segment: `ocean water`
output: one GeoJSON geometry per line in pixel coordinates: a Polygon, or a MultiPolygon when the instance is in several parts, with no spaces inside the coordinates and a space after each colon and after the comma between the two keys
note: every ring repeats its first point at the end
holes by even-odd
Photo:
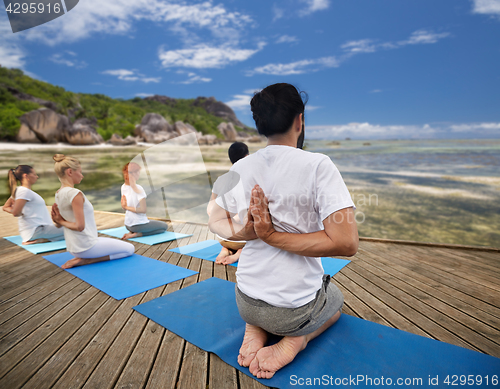
{"type": "MultiPolygon", "coordinates": [[[[356,206],[356,217],[360,236],[394,239],[500,247],[500,140],[358,141],[342,141],[335,143],[331,141],[307,140],[306,145],[308,151],[323,153],[331,158],[343,176],[356,206]]],[[[120,188],[123,182],[121,172],[122,166],[144,151],[146,147],[130,147],[68,148],[61,145],[19,150],[2,147],[0,153],[0,176],[7,177],[7,170],[21,164],[31,164],[40,176],[40,181],[32,188],[43,196],[48,205],[54,202],[54,194],[60,184],[53,170],[52,154],[65,153],[81,159],[85,178],[79,187],[87,196],[97,210],[122,212],[120,204],[120,188]]],[[[213,181],[231,167],[227,157],[228,143],[217,147],[201,147],[203,159],[213,181]]],[[[168,193],[168,197],[181,203],[200,204],[205,202],[206,190],[201,190],[204,178],[200,177],[200,182],[194,181],[187,186],[178,186],[178,193],[168,193]]],[[[165,208],[165,193],[156,190],[148,199],[148,216],[167,217],[169,212],[165,208]]],[[[0,202],[4,202],[9,196],[6,178],[4,184],[0,186],[0,202]]],[[[254,152],[263,145],[250,145],[250,151],[254,152]]]]}
{"type": "Polygon", "coordinates": [[[351,193],[359,214],[357,218],[360,235],[372,237],[473,245],[500,246],[500,140],[441,140],[413,141],[343,141],[333,145],[331,141],[308,141],[307,150],[319,152],[329,156],[339,169],[351,193]]]}

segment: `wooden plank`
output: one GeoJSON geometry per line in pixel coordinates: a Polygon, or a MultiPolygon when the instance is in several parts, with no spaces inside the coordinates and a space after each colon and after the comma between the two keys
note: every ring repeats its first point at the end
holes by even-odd
{"type": "MultiPolygon", "coordinates": [[[[131,378],[130,371],[131,365],[127,365],[135,350],[138,343],[148,324],[149,319],[134,311],[133,312],[124,327],[84,385],[85,388],[110,388],[115,386],[117,380],[121,379],[122,384],[131,378]],[[126,370],[123,369],[128,366],[126,370]],[[123,375],[123,378],[119,378],[123,375]]],[[[164,288],[160,287],[141,294],[141,303],[160,296],[164,288]]],[[[143,348],[140,346],[137,353],[132,358],[136,360],[140,359],[140,350],[143,348]]],[[[144,338],[141,344],[146,344],[152,339],[144,338]]],[[[159,248],[154,248],[150,250],[154,252],[159,248]]],[[[157,338],[153,334],[151,338],[157,338]]]]}
{"type": "Polygon", "coordinates": [[[434,288],[414,277],[402,272],[395,266],[388,266],[376,260],[368,262],[367,260],[362,266],[373,272],[377,271],[373,269],[382,269],[387,273],[407,283],[411,294],[416,297],[420,296],[419,298],[444,313],[467,326],[470,330],[479,332],[494,342],[500,342],[500,333],[498,329],[500,326],[500,319],[478,310],[472,305],[463,302],[457,299],[452,296],[434,288]]]}
{"type": "MultiPolygon", "coordinates": [[[[89,342],[103,326],[109,318],[116,310],[121,303],[113,298],[108,298],[102,306],[84,323],[77,330],[64,344],[60,349],[55,352],[52,356],[36,373],[23,387],[23,389],[30,389],[28,388],[38,389],[43,387],[52,388],[57,379],[61,376],[89,342]]],[[[101,297],[104,297],[104,293],[100,293],[101,297]]]]}
{"type": "Polygon", "coordinates": [[[208,387],[214,389],[218,388],[231,389],[236,389],[238,386],[238,371],[234,368],[222,361],[216,354],[210,353],[210,361],[209,376],[208,387]]]}
{"type": "Polygon", "coordinates": [[[80,388],[84,385],[96,367],[102,360],[104,356],[128,322],[129,319],[132,314],[132,307],[140,303],[141,299],[141,295],[137,295],[117,302],[118,308],[112,313],[108,319],[103,319],[104,325],[88,343],[84,348],[80,350],[77,356],[53,386],[53,388],[63,389],[80,388]]]}
{"type": "MultiPolygon", "coordinates": [[[[420,335],[429,337],[429,335],[411,321],[404,315],[398,311],[391,305],[391,301],[387,301],[384,299],[380,299],[380,297],[377,293],[373,293],[370,289],[369,282],[365,282],[356,277],[353,279],[349,273],[349,277],[345,272],[346,268],[344,268],[342,272],[337,274],[337,281],[341,284],[355,296],[374,311],[393,327],[420,335]]],[[[363,310],[359,305],[352,309],[363,318],[371,318],[377,320],[377,316],[370,315],[369,311],[363,310]],[[356,312],[356,308],[361,310],[356,312]]]]}
{"type": "MultiPolygon", "coordinates": [[[[372,277],[366,278],[367,274],[361,275],[351,269],[344,268],[346,275],[351,279],[363,287],[369,292],[383,301],[393,309],[431,336],[436,339],[463,347],[476,349],[454,334],[428,318],[415,309],[411,304],[409,305],[399,299],[407,299],[405,295],[400,293],[397,298],[393,296],[394,288],[382,280],[379,280],[378,277],[372,277]],[[388,289],[392,292],[387,292],[388,289]],[[383,283],[383,287],[380,285],[383,283]]],[[[383,316],[390,321],[390,317],[383,316]]]]}
{"type": "Polygon", "coordinates": [[[89,285],[77,279],[73,280],[63,286],[43,299],[39,304],[32,306],[3,324],[0,330],[0,355],[4,354],[10,348],[24,338],[23,334],[28,334],[46,321],[54,314],[61,310],[67,303],[75,298],[88,289],[89,285]]]}
{"type": "Polygon", "coordinates": [[[454,279],[452,275],[449,277],[445,274],[437,272],[424,266],[418,265],[418,259],[408,253],[403,256],[397,256],[393,253],[387,251],[388,247],[380,247],[376,249],[370,247],[370,253],[377,256],[380,261],[387,262],[389,266],[394,266],[406,274],[413,276],[421,281],[458,299],[474,306],[493,316],[500,318],[500,310],[498,307],[497,299],[482,295],[485,291],[479,287],[481,285],[474,284],[475,287],[471,288],[466,285],[461,284],[460,280],[454,279]]]}
{"type": "MultiPolygon", "coordinates": [[[[359,265],[353,264],[351,268],[353,271],[370,280],[371,282],[400,300],[440,326],[444,328],[466,344],[471,344],[474,348],[491,355],[500,354],[500,348],[498,344],[468,328],[462,324],[462,321],[468,319],[468,315],[463,315],[459,318],[455,318],[460,312],[445,304],[441,304],[442,311],[437,310],[438,300],[431,296],[387,273],[383,272],[376,268],[366,269],[367,264],[364,264],[365,268],[360,267],[359,265]]],[[[494,336],[499,336],[500,332],[487,330],[494,336]]]]}
{"type": "MultiPolygon", "coordinates": [[[[2,386],[2,382],[9,385],[9,388],[16,389],[24,385],[51,356],[56,352],[58,348],[74,334],[78,329],[109,297],[103,293],[99,293],[95,290],[89,290],[81,296],[82,300],[89,296],[93,297],[90,302],[82,301],[78,302],[76,299],[74,305],[78,304],[81,309],[77,310],[75,314],[69,312],[64,314],[65,318],[64,324],[59,327],[54,326],[57,330],[50,329],[51,335],[38,347],[18,364],[6,375],[0,381],[0,386],[2,386]]],[[[39,381],[37,388],[43,387],[45,383],[39,381]]],[[[23,346],[30,343],[24,341],[23,346]]],[[[41,329],[43,332],[47,327],[41,329]]]]}
{"type": "Polygon", "coordinates": [[[37,285],[42,284],[54,276],[64,271],[63,270],[54,266],[46,270],[42,273],[37,275],[37,277],[27,281],[23,284],[13,286],[10,288],[0,291],[0,301],[5,302],[24,292],[29,288],[33,287],[37,285]]]}
{"type": "Polygon", "coordinates": [[[66,272],[63,272],[53,277],[47,282],[37,286],[36,288],[30,288],[23,294],[17,295],[15,299],[9,300],[10,304],[6,302],[0,306],[0,311],[2,314],[0,318],[0,325],[31,306],[34,304],[38,304],[39,301],[74,279],[75,277],[66,272]]]}

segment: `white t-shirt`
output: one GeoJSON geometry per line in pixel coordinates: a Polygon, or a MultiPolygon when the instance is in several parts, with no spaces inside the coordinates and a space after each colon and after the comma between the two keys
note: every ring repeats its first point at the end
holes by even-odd
{"type": "Polygon", "coordinates": [[[85,221],[85,227],[83,231],[78,231],[64,228],[64,234],[67,246],[67,250],[72,253],[79,253],[87,250],[93,247],[96,243],[98,238],[93,206],[82,192],[76,188],[64,187],[55,193],[55,201],[58,206],[61,215],[67,222],[74,222],[76,221],[72,206],[72,202],[76,195],[82,193],[84,200],[83,210],[85,221]]]}
{"type": "Polygon", "coordinates": [[[16,188],[15,197],[16,200],[22,199],[27,201],[23,208],[22,213],[23,215],[18,218],[19,233],[20,233],[23,242],[29,241],[38,226],[45,225],[51,225],[53,224],[45,203],[42,197],[32,190],[22,186],[16,188]]]}
{"type": "MultiPolygon", "coordinates": [[[[127,201],[127,206],[137,208],[141,200],[146,198],[147,196],[142,186],[136,185],[140,192],[140,193],[135,192],[131,186],[123,184],[121,188],[121,195],[126,197],[127,201]]],[[[136,213],[126,210],[125,217],[125,226],[131,226],[149,223],[146,213],[136,213]]]]}
{"type": "MultiPolygon", "coordinates": [[[[231,213],[238,213],[243,221],[248,211],[251,190],[257,184],[261,187],[269,201],[269,207],[275,229],[280,232],[299,233],[317,232],[324,229],[322,221],[335,211],[354,206],[346,186],[337,168],[327,156],[309,152],[288,146],[272,145],[258,151],[234,164],[230,171],[240,174],[241,181],[228,193],[216,199],[217,204],[231,213]]],[[[322,283],[323,270],[320,258],[300,256],[268,245],[259,239],[248,241],[241,254],[236,275],[239,289],[245,294],[255,299],[259,299],[278,307],[294,308],[302,306],[313,300],[322,283]]]]}

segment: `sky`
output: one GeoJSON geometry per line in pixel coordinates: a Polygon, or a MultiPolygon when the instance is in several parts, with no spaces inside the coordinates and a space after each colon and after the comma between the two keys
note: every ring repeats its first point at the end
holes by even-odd
{"type": "Polygon", "coordinates": [[[306,108],[306,139],[441,139],[500,138],[500,0],[242,0],[185,1],[155,0],[80,0],[75,8],[52,22],[13,34],[5,10],[0,10],[0,66],[21,68],[28,75],[75,92],[104,94],[116,98],[129,99],[157,94],[177,98],[214,97],[232,107],[242,122],[254,128],[249,102],[254,92],[276,82],[287,82],[306,92],[309,98],[306,108]]]}

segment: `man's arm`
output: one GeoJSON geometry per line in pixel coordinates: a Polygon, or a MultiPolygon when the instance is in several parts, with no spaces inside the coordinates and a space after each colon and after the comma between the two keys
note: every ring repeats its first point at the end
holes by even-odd
{"type": "Polygon", "coordinates": [[[236,215],[232,215],[217,204],[215,203],[211,211],[209,218],[209,223],[208,223],[210,231],[217,234],[225,239],[238,241],[258,239],[253,228],[253,220],[249,212],[243,224],[236,223],[233,218],[236,215]]]}
{"type": "Polygon", "coordinates": [[[282,232],[277,232],[272,224],[271,217],[269,212],[267,199],[264,194],[261,188],[256,185],[252,191],[252,195],[250,205],[250,211],[253,217],[254,229],[258,237],[268,244],[272,246],[295,254],[314,257],[339,255],[344,256],[352,256],[356,254],[358,247],[358,233],[353,210],[351,207],[342,209],[333,213],[323,220],[324,230],[311,233],[302,234],[282,232]]]}

